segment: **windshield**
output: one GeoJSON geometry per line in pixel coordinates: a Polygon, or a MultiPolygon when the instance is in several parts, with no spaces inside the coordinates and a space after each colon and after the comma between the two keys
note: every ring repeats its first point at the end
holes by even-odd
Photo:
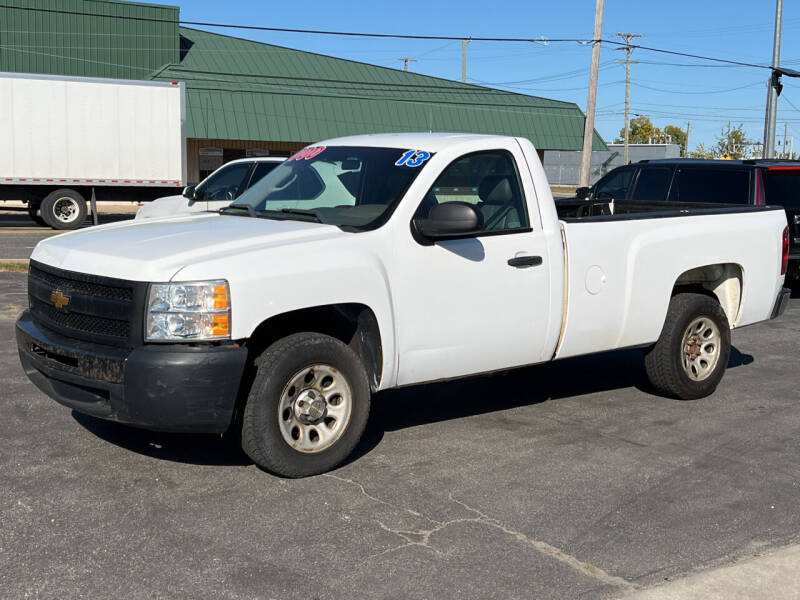
{"type": "Polygon", "coordinates": [[[317,146],[307,147],[288,159],[247,191],[225,212],[234,211],[252,216],[283,219],[311,220],[343,227],[352,230],[364,230],[376,228],[386,222],[397,204],[431,154],[423,151],[372,147],[317,146]]]}

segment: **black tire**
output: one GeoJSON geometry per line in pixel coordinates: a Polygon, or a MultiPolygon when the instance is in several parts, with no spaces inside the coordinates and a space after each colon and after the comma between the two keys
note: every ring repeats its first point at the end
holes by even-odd
{"type": "Polygon", "coordinates": [[[84,222],[88,213],[86,201],[81,194],[71,189],[64,188],[53,191],[41,202],[41,217],[45,223],[54,229],[63,230],[71,230],[79,228],[84,222]]]}
{"type": "MultiPolygon", "coordinates": [[[[305,477],[329,471],[343,462],[350,454],[360,439],[366,426],[370,408],[370,389],[366,372],[359,358],[353,350],[338,339],[316,333],[297,333],[279,340],[262,352],[254,361],[256,373],[248,395],[242,417],[242,449],[259,467],[278,475],[291,478],[305,477]],[[297,413],[302,400],[324,392],[325,378],[312,373],[310,383],[307,377],[298,386],[292,385],[303,372],[315,370],[320,373],[330,372],[343,378],[335,384],[340,387],[343,380],[350,397],[348,401],[348,416],[338,421],[334,419],[334,427],[341,427],[331,445],[317,451],[312,448],[315,430],[325,427],[329,417],[341,404],[334,405],[337,396],[323,396],[324,411],[317,421],[303,421],[297,413]],[[290,428],[292,437],[296,429],[300,432],[295,447],[306,444],[306,451],[297,450],[285,438],[290,428]]],[[[309,420],[311,415],[302,415],[309,420]]]]}
{"type": "Polygon", "coordinates": [[[700,293],[681,293],[672,297],[661,334],[656,344],[645,352],[646,371],[651,384],[659,393],[669,397],[687,400],[705,397],[713,393],[723,376],[729,359],[731,338],[729,323],[722,308],[715,298],[700,293]],[[709,331],[713,332],[715,326],[717,335],[703,339],[709,331]],[[715,346],[713,354],[704,354],[705,350],[715,346]],[[706,367],[701,366],[705,356],[706,367]],[[691,332],[687,331],[695,322],[691,332]],[[683,344],[687,335],[687,344],[683,344]]]}
{"type": "Polygon", "coordinates": [[[47,225],[44,220],[40,215],[40,211],[41,203],[28,203],[27,211],[29,216],[37,225],[41,226],[45,226],[47,225]]]}

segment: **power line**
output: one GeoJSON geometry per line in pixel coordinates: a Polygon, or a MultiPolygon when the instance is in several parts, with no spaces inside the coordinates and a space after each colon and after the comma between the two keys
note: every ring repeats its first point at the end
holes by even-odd
{"type": "MultiPolygon", "coordinates": [[[[464,36],[377,33],[378,32],[356,32],[291,28],[283,28],[252,25],[165,19],[124,15],[112,15],[82,11],[14,6],[0,3],[0,8],[32,12],[86,16],[119,20],[127,20],[177,25],[187,25],[207,27],[304,34],[392,39],[402,39],[459,41],[463,40],[464,36]]],[[[623,47],[627,44],[615,40],[575,38],[548,38],[541,35],[539,38],[523,37],[469,37],[473,41],[491,42],[558,43],[570,42],[588,46],[600,42],[623,47]]],[[[771,70],[772,66],[733,60],[640,45],[635,45],[631,48],[659,53],[733,65],[771,70]]]]}
{"type": "Polygon", "coordinates": [[[700,95],[718,93],[725,93],[753,87],[763,85],[763,82],[757,82],[737,87],[719,90],[692,91],[680,90],[672,90],[650,87],[633,81],[632,85],[646,89],[659,92],[686,95],[700,95]]]}

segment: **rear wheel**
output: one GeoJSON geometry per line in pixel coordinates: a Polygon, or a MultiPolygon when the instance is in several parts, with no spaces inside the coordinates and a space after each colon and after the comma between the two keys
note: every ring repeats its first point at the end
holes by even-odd
{"type": "Polygon", "coordinates": [[[47,225],[55,229],[64,230],[76,229],[82,225],[87,215],[87,207],[85,199],[76,191],[69,189],[59,189],[49,194],[43,201],[41,205],[41,217],[47,225]]]}
{"type": "Polygon", "coordinates": [[[242,447],[246,454],[262,468],[284,477],[302,477],[322,473],[334,468],[346,459],[358,442],[366,426],[370,404],[370,390],[366,372],[359,358],[352,349],[336,338],[316,333],[298,333],[279,340],[264,351],[255,361],[256,374],[247,399],[242,419],[242,447]]]}
{"type": "Polygon", "coordinates": [[[723,377],[730,354],[730,328],[726,315],[717,301],[707,295],[694,293],[681,293],[671,299],[663,330],[656,344],[645,353],[645,365],[650,382],[659,392],[667,396],[682,399],[696,399],[712,394],[723,377]]]}

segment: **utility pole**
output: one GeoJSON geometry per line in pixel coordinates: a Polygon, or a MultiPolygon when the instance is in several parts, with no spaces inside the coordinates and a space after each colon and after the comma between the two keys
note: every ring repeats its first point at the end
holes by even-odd
{"type": "Polygon", "coordinates": [[[684,157],[688,157],[689,153],[689,144],[690,126],[690,122],[687,122],[686,136],[685,147],[684,157]]]}
{"type": "Polygon", "coordinates": [[[629,117],[630,95],[630,65],[639,61],[631,61],[631,55],[633,48],[631,45],[631,40],[642,36],[641,34],[633,33],[617,33],[616,35],[625,39],[626,45],[621,48],[616,49],[626,51],[626,58],[623,62],[618,60],[614,63],[621,64],[625,64],[626,70],[625,103],[625,118],[624,141],[624,164],[629,164],[629,142],[630,126],[629,117]]]}
{"type": "Polygon", "coordinates": [[[590,182],[591,156],[593,141],[594,126],[600,53],[600,40],[602,36],[602,27],[604,8],[604,0],[597,0],[593,35],[590,76],[583,141],[580,178],[580,186],[588,186],[590,182]]]}
{"type": "Polygon", "coordinates": [[[467,44],[472,40],[466,39],[462,39],[462,76],[461,81],[466,82],[466,72],[467,44]]]}
{"type": "Polygon", "coordinates": [[[778,71],[780,59],[781,27],[782,23],[782,0],[777,0],[774,35],[772,68],[768,85],[768,90],[766,110],[764,139],[763,158],[774,158],[775,140],[775,133],[777,106],[777,98],[782,87],[780,83],[780,71],[778,71]]]}
{"type": "Polygon", "coordinates": [[[401,61],[405,64],[403,70],[407,72],[408,71],[408,67],[410,62],[416,62],[419,60],[415,58],[404,57],[401,57],[396,60],[401,61]]]}

